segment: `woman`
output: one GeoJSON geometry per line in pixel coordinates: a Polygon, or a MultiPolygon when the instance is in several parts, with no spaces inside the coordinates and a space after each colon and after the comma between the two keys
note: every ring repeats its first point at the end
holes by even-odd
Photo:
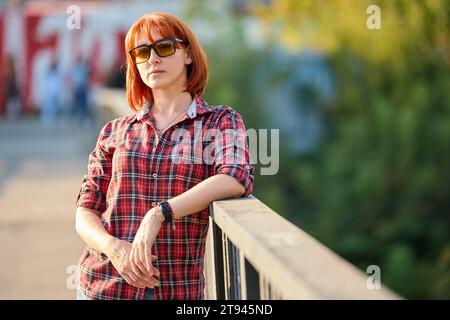
{"type": "Polygon", "coordinates": [[[208,208],[212,201],[228,198],[247,196],[251,193],[253,184],[253,170],[247,145],[245,128],[241,115],[228,106],[211,106],[201,99],[207,80],[207,58],[198,41],[188,26],[177,17],[164,13],[153,13],[142,17],[132,25],[126,36],[125,47],[127,55],[126,91],[130,107],[137,113],[110,121],[102,128],[95,148],[89,157],[88,174],[84,176],[77,201],[76,230],[87,244],[79,263],[80,270],[79,299],[204,299],[203,265],[209,213],[208,208]]]}

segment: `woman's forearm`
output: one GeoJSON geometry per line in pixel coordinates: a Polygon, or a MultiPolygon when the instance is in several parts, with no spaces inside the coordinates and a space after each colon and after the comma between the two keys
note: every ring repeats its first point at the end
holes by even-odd
{"type": "MultiPolygon", "coordinates": [[[[168,201],[173,211],[176,218],[180,218],[198,211],[205,209],[212,201],[242,196],[245,191],[244,187],[234,178],[224,174],[220,174],[209,177],[192,188],[168,201]]],[[[100,216],[100,212],[90,209],[78,206],[76,214],[76,231],[80,236],[90,247],[107,255],[116,254],[114,251],[114,244],[118,239],[108,233],[101,222],[100,216]]]]}
{"type": "Polygon", "coordinates": [[[112,243],[117,239],[108,233],[101,222],[100,216],[100,212],[90,209],[82,207],[78,207],[76,213],[76,231],[80,236],[90,247],[107,255],[108,257],[112,252],[113,248],[112,243]]]}
{"type": "Polygon", "coordinates": [[[180,218],[193,213],[204,209],[212,202],[218,200],[242,196],[245,192],[244,187],[233,177],[223,174],[217,174],[206,179],[187,191],[169,200],[168,201],[174,213],[175,219],[180,218]]]}
{"type": "MultiPolygon", "coordinates": [[[[185,192],[173,198],[168,200],[174,214],[175,219],[183,217],[192,213],[197,212],[207,207],[212,201],[227,198],[241,196],[245,193],[245,189],[235,178],[223,174],[219,174],[208,178],[185,192]]],[[[159,206],[149,210],[142,221],[135,237],[130,255],[130,259],[133,269],[138,269],[140,265],[145,266],[146,270],[151,270],[151,263],[146,255],[148,254],[148,250],[153,244],[158,234],[164,219],[163,212],[159,206]]]]}

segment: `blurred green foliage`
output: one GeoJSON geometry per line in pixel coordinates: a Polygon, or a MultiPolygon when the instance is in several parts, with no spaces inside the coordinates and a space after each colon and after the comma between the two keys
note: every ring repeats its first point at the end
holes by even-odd
{"type": "MultiPolygon", "coordinates": [[[[234,16],[232,25],[217,29],[217,44],[207,48],[210,59],[211,76],[207,92],[207,101],[230,104],[244,116],[247,128],[273,128],[271,120],[263,110],[268,107],[261,93],[269,91],[285,76],[277,71],[269,53],[272,46],[280,46],[294,53],[306,48],[314,48],[326,54],[336,85],[336,98],[330,102],[318,103],[327,131],[319,147],[313,152],[296,155],[289,152],[285,140],[280,141],[280,172],[274,176],[260,176],[257,164],[254,195],[332,249],[365,271],[369,265],[380,265],[383,283],[406,298],[450,298],[450,214],[449,210],[450,152],[450,9],[447,1],[415,1],[409,0],[387,1],[356,1],[338,0],[323,2],[314,1],[274,0],[268,5],[256,4],[251,11],[262,23],[261,32],[266,35],[267,47],[263,49],[246,48],[241,14],[234,16]],[[382,30],[370,30],[366,28],[367,6],[377,4],[381,9],[382,30]],[[261,69],[271,74],[270,80],[261,81],[261,69]]],[[[195,4],[189,10],[195,15],[195,4]]]]}

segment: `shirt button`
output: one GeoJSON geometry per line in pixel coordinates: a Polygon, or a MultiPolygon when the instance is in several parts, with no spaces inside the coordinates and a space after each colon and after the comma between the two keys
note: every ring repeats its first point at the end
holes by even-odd
{"type": "Polygon", "coordinates": [[[157,173],[153,173],[152,175],[155,179],[157,177],[157,173]]]}
{"type": "Polygon", "coordinates": [[[156,202],[152,202],[151,206],[152,204],[152,207],[154,207],[156,206],[156,202]]]}
{"type": "Polygon", "coordinates": [[[153,147],[152,151],[155,152],[156,151],[156,147],[153,147]]]}

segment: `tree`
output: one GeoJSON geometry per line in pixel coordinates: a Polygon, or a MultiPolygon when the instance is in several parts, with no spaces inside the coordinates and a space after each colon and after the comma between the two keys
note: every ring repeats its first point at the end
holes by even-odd
{"type": "Polygon", "coordinates": [[[303,222],[302,227],[363,270],[370,264],[379,264],[385,284],[409,298],[450,298],[450,215],[449,211],[450,151],[447,140],[450,136],[450,28],[449,24],[450,10],[446,1],[375,1],[381,10],[381,30],[370,30],[366,28],[367,8],[373,1],[354,1],[338,0],[323,2],[312,1],[274,0],[269,6],[255,5],[252,12],[259,17],[268,40],[294,52],[313,47],[326,53],[336,78],[338,96],[332,104],[322,106],[329,125],[327,138],[317,153],[293,160],[292,168],[285,169],[295,173],[288,183],[296,186],[299,201],[291,206],[304,208],[299,219],[303,222]]]}

